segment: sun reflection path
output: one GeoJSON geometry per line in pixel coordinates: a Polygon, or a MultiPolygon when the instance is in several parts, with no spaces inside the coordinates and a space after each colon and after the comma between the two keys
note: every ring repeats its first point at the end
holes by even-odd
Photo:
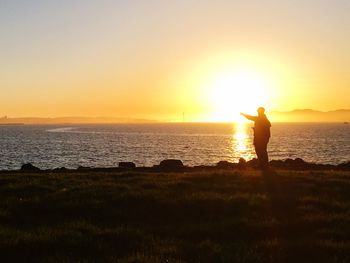
{"type": "Polygon", "coordinates": [[[249,133],[249,128],[248,124],[244,123],[236,123],[234,127],[234,132],[232,136],[232,151],[233,159],[238,162],[239,158],[244,158],[245,160],[249,160],[255,157],[254,150],[252,143],[252,138],[249,133]]]}

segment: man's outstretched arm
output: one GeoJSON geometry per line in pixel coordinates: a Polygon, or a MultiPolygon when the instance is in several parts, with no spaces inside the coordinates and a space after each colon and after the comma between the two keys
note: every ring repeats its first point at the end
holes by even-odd
{"type": "Polygon", "coordinates": [[[239,113],[247,119],[252,121],[256,121],[257,117],[255,116],[250,115],[243,113],[239,113]]]}

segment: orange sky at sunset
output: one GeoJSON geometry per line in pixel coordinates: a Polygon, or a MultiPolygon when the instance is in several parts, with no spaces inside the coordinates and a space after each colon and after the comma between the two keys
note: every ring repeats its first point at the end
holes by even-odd
{"type": "Polygon", "coordinates": [[[254,113],[257,106],[264,105],[269,111],[276,110],[283,111],[308,108],[325,111],[350,108],[350,54],[348,47],[350,40],[350,1],[224,1],[140,1],[99,1],[1,1],[0,6],[0,30],[2,37],[0,44],[0,91],[0,114],[16,117],[27,116],[47,117],[68,116],[98,116],[147,119],[169,121],[181,121],[183,111],[187,121],[229,121],[238,120],[239,111],[254,113]]]}

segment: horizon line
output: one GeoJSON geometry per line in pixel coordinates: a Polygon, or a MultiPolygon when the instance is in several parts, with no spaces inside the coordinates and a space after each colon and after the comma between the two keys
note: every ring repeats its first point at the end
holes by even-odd
{"type": "MultiPolygon", "coordinates": [[[[143,118],[126,117],[108,116],[87,116],[77,115],[45,116],[36,116],[30,115],[24,116],[26,115],[20,116],[11,116],[6,114],[1,117],[0,116],[0,120],[3,119],[21,119],[19,118],[26,119],[34,118],[39,119],[51,119],[72,118],[92,118],[96,119],[99,118],[120,119],[125,119],[144,120],[149,120],[151,119],[143,118]]],[[[278,110],[274,109],[265,111],[268,113],[288,113],[298,111],[311,111],[315,112],[326,113],[340,111],[350,111],[350,108],[341,108],[330,110],[322,110],[307,108],[295,108],[297,109],[287,110],[278,110]]],[[[157,120],[150,120],[153,121],[159,121],[157,120]]],[[[182,110],[181,115],[183,112],[182,110]]]]}
{"type": "MultiPolygon", "coordinates": [[[[98,116],[75,116],[39,117],[32,116],[24,117],[10,117],[6,115],[0,118],[0,124],[76,124],[106,124],[129,123],[238,123],[239,121],[231,119],[224,120],[220,120],[200,118],[195,118],[185,121],[181,118],[166,118],[160,119],[124,117],[98,116]]],[[[350,109],[340,109],[325,111],[310,109],[295,109],[287,111],[280,111],[272,110],[267,112],[272,118],[272,122],[284,123],[333,123],[346,122],[350,121],[350,109]],[[301,117],[305,114],[305,118],[301,117]],[[338,115],[332,115],[334,114],[340,114],[338,115]]]]}

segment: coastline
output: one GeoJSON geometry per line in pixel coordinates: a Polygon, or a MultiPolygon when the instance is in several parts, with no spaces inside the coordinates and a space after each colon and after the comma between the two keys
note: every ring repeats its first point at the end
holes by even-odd
{"type": "MultiPolygon", "coordinates": [[[[123,172],[127,171],[144,172],[198,172],[205,171],[234,170],[259,169],[259,164],[256,158],[246,161],[242,158],[236,163],[225,161],[221,161],[214,165],[209,165],[187,166],[183,164],[181,160],[175,159],[166,159],[160,162],[160,164],[148,167],[136,166],[136,164],[132,162],[120,162],[117,167],[90,167],[80,166],[75,169],[63,167],[59,167],[52,169],[41,169],[30,163],[23,164],[19,170],[0,170],[0,172],[12,172],[16,171],[23,172],[60,172],[64,171],[71,172],[77,171],[96,172],[123,172]]],[[[311,170],[350,171],[350,161],[335,165],[331,164],[323,164],[307,162],[299,158],[293,159],[289,158],[284,160],[271,160],[269,163],[269,169],[289,170],[293,171],[304,170],[311,170]]]]}

